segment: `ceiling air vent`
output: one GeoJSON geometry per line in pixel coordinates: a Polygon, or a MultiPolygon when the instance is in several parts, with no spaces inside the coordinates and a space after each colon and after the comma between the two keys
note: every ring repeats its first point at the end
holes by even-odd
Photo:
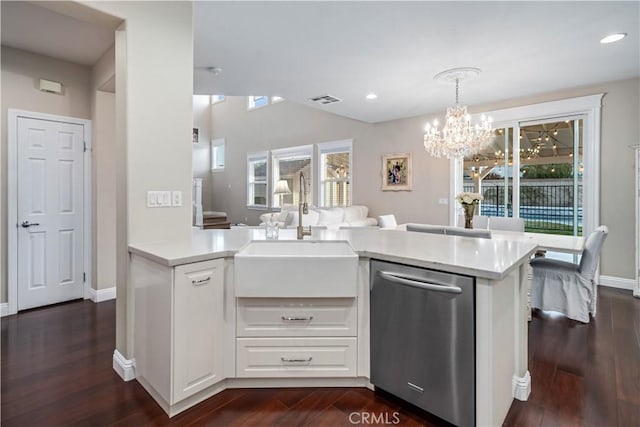
{"type": "Polygon", "coordinates": [[[308,99],[311,101],[317,103],[327,105],[325,104],[330,104],[340,102],[343,100],[330,95],[321,95],[323,96],[318,96],[310,98],[308,99]]]}

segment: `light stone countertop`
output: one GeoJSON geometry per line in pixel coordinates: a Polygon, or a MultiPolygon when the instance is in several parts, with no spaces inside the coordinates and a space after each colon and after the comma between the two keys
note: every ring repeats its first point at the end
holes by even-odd
{"type": "MultiPolygon", "coordinates": [[[[348,241],[359,256],[484,278],[500,280],[533,254],[537,248],[536,244],[529,241],[473,238],[409,232],[398,230],[362,229],[349,229],[345,230],[314,230],[310,240],[339,240],[348,241]]],[[[130,245],[128,251],[167,266],[173,266],[221,258],[231,257],[252,240],[265,240],[265,230],[260,228],[239,227],[225,230],[193,230],[190,240],[130,245]]],[[[296,240],[296,229],[281,229],[279,240],[296,240]]]]}

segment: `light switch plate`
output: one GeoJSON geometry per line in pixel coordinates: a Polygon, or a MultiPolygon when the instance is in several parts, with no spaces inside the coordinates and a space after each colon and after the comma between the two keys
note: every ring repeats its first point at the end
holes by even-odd
{"type": "Polygon", "coordinates": [[[148,191],[147,194],[147,207],[157,207],[157,195],[155,191],[148,191]]]}
{"type": "Polygon", "coordinates": [[[166,207],[171,206],[171,192],[169,191],[162,191],[161,193],[161,197],[162,203],[161,201],[161,206],[166,207]]]}
{"type": "Polygon", "coordinates": [[[173,191],[172,194],[172,206],[176,207],[178,206],[182,206],[182,192],[180,191],[173,191]]]}

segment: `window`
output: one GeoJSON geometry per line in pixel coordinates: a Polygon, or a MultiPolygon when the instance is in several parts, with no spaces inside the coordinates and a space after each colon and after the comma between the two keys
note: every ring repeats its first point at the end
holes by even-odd
{"type": "Polygon", "coordinates": [[[219,138],[221,139],[216,139],[211,142],[211,170],[216,171],[220,171],[224,170],[225,164],[225,142],[224,138],[219,138]]]}
{"type": "Polygon", "coordinates": [[[268,152],[263,152],[251,153],[247,155],[247,206],[252,208],[265,209],[268,207],[268,182],[267,178],[268,174],[268,152]]]}
{"type": "Polygon", "coordinates": [[[324,207],[347,206],[351,205],[351,188],[352,142],[351,140],[340,141],[318,144],[319,195],[319,206],[324,207]]]}
{"type": "Polygon", "coordinates": [[[251,110],[259,108],[268,105],[269,99],[267,96],[248,96],[248,110],[251,110]]]}
{"type": "Polygon", "coordinates": [[[215,104],[222,102],[225,100],[225,96],[223,95],[211,95],[211,103],[212,105],[215,104]]]}
{"type": "MultiPolygon", "coordinates": [[[[311,204],[313,200],[313,174],[312,167],[313,145],[308,145],[276,150],[272,150],[272,161],[273,175],[272,177],[273,189],[279,180],[286,180],[292,193],[281,196],[283,204],[299,204],[300,182],[299,176],[302,171],[306,180],[307,202],[311,204]]],[[[272,207],[280,207],[280,197],[273,197],[272,207]]]]}
{"type": "MultiPolygon", "coordinates": [[[[602,94],[581,97],[506,109],[485,113],[493,117],[496,124],[496,138],[492,146],[477,155],[465,159],[452,161],[452,197],[461,190],[482,191],[485,198],[480,207],[481,214],[519,217],[525,219],[525,231],[572,235],[588,235],[599,223],[599,178],[600,114],[602,94]]],[[[455,224],[457,204],[452,204],[450,212],[450,223],[455,224]]]]}
{"type": "Polygon", "coordinates": [[[277,96],[272,96],[271,99],[271,104],[273,104],[281,102],[285,100],[283,97],[277,96]]]}

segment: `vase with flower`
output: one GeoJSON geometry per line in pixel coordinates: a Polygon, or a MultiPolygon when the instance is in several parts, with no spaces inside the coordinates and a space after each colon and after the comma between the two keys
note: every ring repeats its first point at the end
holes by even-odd
{"type": "Polygon", "coordinates": [[[463,209],[465,221],[465,228],[469,229],[473,229],[473,218],[475,211],[476,207],[479,202],[483,200],[483,196],[479,193],[467,192],[462,192],[457,195],[456,199],[461,205],[463,209]]]}

